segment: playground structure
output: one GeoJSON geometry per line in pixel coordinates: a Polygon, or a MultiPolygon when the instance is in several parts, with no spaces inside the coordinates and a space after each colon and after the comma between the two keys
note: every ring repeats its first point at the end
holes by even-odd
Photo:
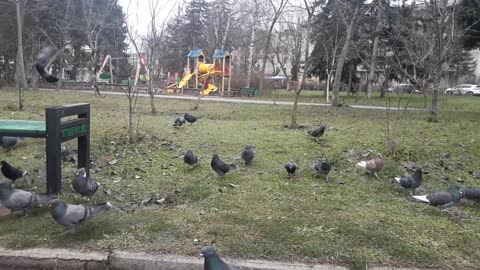
{"type": "Polygon", "coordinates": [[[176,89],[180,89],[182,93],[185,88],[188,87],[189,82],[193,79],[192,84],[195,89],[199,89],[199,85],[201,85],[201,95],[207,96],[213,93],[218,93],[223,94],[225,91],[230,92],[231,88],[231,79],[230,79],[232,63],[232,59],[231,55],[228,51],[220,50],[215,50],[213,57],[213,64],[206,63],[206,57],[202,49],[195,49],[188,52],[187,59],[186,72],[180,81],[168,86],[166,92],[169,94],[174,94],[176,89]],[[219,84],[220,89],[216,84],[219,84]]]}
{"type": "MultiPolygon", "coordinates": [[[[98,83],[105,84],[114,84],[114,78],[112,60],[122,60],[126,59],[129,60],[129,58],[121,57],[114,58],[110,55],[106,55],[103,62],[98,71],[96,75],[96,79],[98,83]],[[104,72],[104,70],[108,63],[109,72],[104,72]]],[[[136,62],[135,77],[132,84],[137,85],[139,81],[143,84],[143,83],[147,82],[150,78],[149,70],[146,67],[146,63],[147,59],[145,54],[141,53],[138,59],[136,62]],[[144,74],[141,74],[141,70],[144,70],[144,74]]],[[[124,85],[127,80],[123,80],[119,85],[124,85]]]]}

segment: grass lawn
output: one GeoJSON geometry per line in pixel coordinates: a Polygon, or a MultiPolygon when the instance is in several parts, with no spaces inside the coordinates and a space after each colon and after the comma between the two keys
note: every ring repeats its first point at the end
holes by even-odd
{"type": "MultiPolygon", "coordinates": [[[[473,97],[461,96],[463,97],[441,95],[439,98],[439,107],[444,110],[476,111],[480,113],[480,97],[477,96],[473,97]]],[[[425,101],[427,109],[431,106],[431,96],[424,97],[423,95],[411,95],[406,94],[402,96],[394,93],[391,93],[386,95],[389,97],[391,106],[393,107],[399,104],[403,106],[408,103],[409,107],[420,108],[425,108],[425,101]]],[[[340,100],[349,105],[368,105],[385,107],[388,99],[380,98],[380,94],[376,91],[371,99],[367,99],[363,92],[353,96],[347,96],[346,92],[340,92],[340,100]]],[[[300,102],[327,103],[325,98],[323,96],[323,91],[315,90],[303,90],[300,96],[300,102]]],[[[275,99],[281,101],[293,101],[295,95],[294,91],[280,90],[275,90],[275,99]]],[[[274,94],[270,91],[269,91],[263,95],[255,98],[274,100],[274,94]]]]}
{"type": "MultiPolygon", "coordinates": [[[[109,200],[117,208],[85,224],[75,235],[65,237],[59,234],[64,230],[55,224],[49,213],[39,211],[28,217],[9,216],[0,218],[0,245],[8,248],[45,247],[62,247],[82,249],[116,249],[196,255],[202,245],[213,242],[223,255],[241,258],[258,258],[305,262],[336,263],[359,269],[374,265],[393,265],[448,268],[477,268],[480,263],[480,205],[463,202],[449,213],[409,200],[407,192],[389,182],[393,177],[407,172],[401,165],[410,162],[422,165],[429,174],[424,177],[422,192],[445,190],[449,185],[480,186],[480,180],[471,175],[480,169],[480,98],[468,99],[468,106],[461,107],[466,98],[450,97],[447,104],[457,104],[441,111],[439,123],[427,123],[423,112],[408,112],[402,128],[397,130],[397,155],[390,155],[385,143],[386,111],[356,110],[349,108],[299,107],[299,122],[309,128],[322,124],[329,125],[321,145],[306,137],[303,130],[292,130],[285,127],[289,122],[291,110],[289,106],[266,106],[201,102],[199,110],[191,111],[194,101],[156,100],[158,115],[148,115],[148,99],[139,98],[139,107],[144,113],[140,119],[141,139],[136,145],[129,145],[125,142],[127,105],[124,97],[100,97],[71,93],[26,93],[26,110],[22,112],[11,111],[16,101],[15,92],[2,90],[0,97],[0,119],[43,119],[45,106],[82,102],[92,103],[92,174],[103,186],[96,196],[96,202],[109,200]],[[378,181],[353,165],[370,151],[383,154],[387,164],[378,181]],[[212,153],[218,153],[222,159],[238,164],[238,170],[220,179],[209,166],[212,153]],[[333,163],[330,181],[314,178],[310,165],[319,157],[328,157],[333,163]],[[246,167],[239,162],[240,151],[246,143],[256,145],[257,156],[251,167],[246,167]],[[177,129],[172,127],[175,117],[185,112],[203,116],[200,122],[177,129]],[[190,169],[183,163],[182,154],[190,147],[202,158],[200,167],[190,169]],[[288,180],[283,165],[289,160],[298,160],[300,172],[298,179],[288,180]],[[142,206],[142,200],[166,198],[167,203],[142,206]],[[451,157],[441,162],[440,153],[449,153],[451,157]]],[[[45,188],[44,140],[27,139],[24,143],[8,153],[0,151],[0,157],[30,171],[35,180],[34,186],[40,190],[45,188]]],[[[83,202],[68,188],[75,168],[72,162],[64,162],[64,193],[60,196],[69,202],[83,202]]],[[[310,92],[306,91],[302,95],[305,100],[310,92]]]]}

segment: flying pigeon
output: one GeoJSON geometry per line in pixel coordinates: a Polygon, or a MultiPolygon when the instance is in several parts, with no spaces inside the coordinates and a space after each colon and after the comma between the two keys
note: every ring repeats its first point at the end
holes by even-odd
{"type": "Polygon", "coordinates": [[[463,198],[465,198],[476,202],[480,202],[480,188],[469,188],[465,189],[462,189],[462,194],[463,198]]]}
{"type": "Polygon", "coordinates": [[[22,141],[25,139],[22,137],[18,137],[4,136],[0,136],[0,143],[2,147],[8,151],[12,149],[17,143],[22,141]]]}
{"type": "Polygon", "coordinates": [[[355,164],[360,167],[367,168],[367,169],[369,172],[374,174],[377,179],[378,179],[377,171],[378,172],[379,172],[383,169],[384,165],[384,162],[382,158],[378,157],[367,161],[360,161],[359,163],[355,164]]]}
{"type": "Polygon", "coordinates": [[[315,176],[324,175],[327,181],[328,181],[328,175],[330,172],[332,168],[331,164],[329,162],[326,158],[322,158],[318,163],[312,165],[312,167],[315,171],[315,176]]]}
{"type": "Polygon", "coordinates": [[[4,207],[9,209],[12,211],[23,211],[25,214],[34,208],[41,207],[42,205],[46,205],[53,200],[56,199],[56,195],[47,195],[25,191],[20,189],[13,189],[9,180],[4,182],[0,183],[0,199],[4,207]]]}
{"type": "Polygon", "coordinates": [[[229,172],[229,171],[237,169],[235,164],[228,164],[223,161],[219,158],[218,154],[214,154],[211,161],[211,166],[214,171],[220,176],[222,176],[229,172]]]}
{"type": "Polygon", "coordinates": [[[58,81],[59,79],[51,74],[48,70],[52,62],[54,61],[58,54],[58,50],[57,50],[52,47],[46,47],[42,49],[41,50],[37,56],[37,62],[35,66],[41,77],[43,77],[46,81],[50,83],[54,83],[58,81]]]}
{"type": "Polygon", "coordinates": [[[72,182],[72,189],[76,192],[85,197],[90,197],[94,195],[94,194],[98,189],[100,185],[99,183],[92,179],[88,177],[85,168],[81,168],[79,169],[78,169],[72,182]]]}
{"type": "Polygon", "coordinates": [[[291,162],[287,163],[284,167],[289,175],[288,176],[289,179],[293,177],[294,175],[295,177],[295,174],[298,168],[297,164],[295,162],[291,162]]]}
{"type": "Polygon", "coordinates": [[[194,116],[187,113],[184,114],[184,119],[191,124],[192,124],[198,120],[202,118],[200,117],[194,116]]]}
{"type": "Polygon", "coordinates": [[[408,175],[404,177],[396,177],[395,179],[400,186],[406,189],[410,189],[411,193],[412,196],[416,188],[420,187],[422,183],[422,169],[418,167],[413,175],[408,175]]]}
{"type": "Polygon", "coordinates": [[[326,126],[322,125],[321,126],[313,130],[309,131],[307,131],[307,135],[308,135],[314,138],[318,138],[322,136],[323,136],[323,135],[325,131],[326,126]]]}
{"type": "Polygon", "coordinates": [[[253,146],[247,145],[242,152],[241,157],[243,161],[244,159],[245,165],[250,165],[255,156],[255,151],[253,150],[253,146]]]}
{"type": "Polygon", "coordinates": [[[198,164],[198,158],[193,152],[191,149],[188,149],[184,156],[184,162],[189,165],[193,167],[197,166],[198,164]]]}
{"type": "Polygon", "coordinates": [[[16,168],[11,165],[6,161],[2,160],[0,163],[2,165],[1,170],[2,174],[8,179],[9,179],[13,182],[14,182],[18,179],[26,175],[27,173],[27,171],[16,168]]]}
{"type": "Polygon", "coordinates": [[[70,155],[78,153],[78,150],[70,149],[68,149],[62,142],[61,147],[61,155],[64,160],[70,155]]]}
{"type": "Polygon", "coordinates": [[[237,270],[237,269],[224,262],[217,254],[214,249],[211,245],[202,248],[200,252],[200,257],[204,257],[204,270],[237,270]]]}
{"type": "Polygon", "coordinates": [[[174,123],[173,126],[178,127],[179,127],[186,123],[184,118],[180,117],[179,117],[177,118],[176,118],[174,123]]]}
{"type": "Polygon", "coordinates": [[[439,207],[439,208],[443,209],[454,206],[460,201],[462,197],[462,193],[457,186],[452,186],[446,191],[437,192],[426,195],[418,196],[413,196],[413,198],[419,201],[423,202],[428,203],[433,206],[439,207]]]}
{"type": "Polygon", "coordinates": [[[58,198],[50,203],[52,216],[57,223],[66,227],[65,233],[71,233],[75,232],[78,226],[82,224],[91,219],[97,215],[110,209],[112,206],[109,202],[92,205],[78,205],[68,204],[58,198]]]}

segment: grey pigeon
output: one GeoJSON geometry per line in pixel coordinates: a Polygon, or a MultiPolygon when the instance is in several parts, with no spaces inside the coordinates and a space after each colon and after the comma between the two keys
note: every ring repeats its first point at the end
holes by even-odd
{"type": "Polygon", "coordinates": [[[422,183],[422,169],[418,167],[413,175],[408,175],[404,177],[396,177],[395,179],[400,186],[406,189],[409,189],[411,193],[412,196],[414,192],[422,183]]]}
{"type": "Polygon", "coordinates": [[[73,154],[77,154],[78,152],[78,151],[73,149],[69,149],[65,146],[66,145],[62,143],[61,146],[61,155],[64,160],[69,156],[73,154]]]}
{"type": "Polygon", "coordinates": [[[50,203],[51,207],[51,212],[52,216],[57,223],[66,227],[66,233],[71,232],[71,233],[75,232],[78,226],[84,223],[99,214],[105,212],[113,206],[109,202],[92,205],[78,205],[68,204],[58,198],[50,203]]]}
{"type": "Polygon", "coordinates": [[[204,257],[204,270],[235,270],[237,269],[233,267],[223,261],[217,254],[212,246],[206,246],[202,248],[200,253],[200,257],[204,257]]]}
{"type": "Polygon", "coordinates": [[[99,183],[89,177],[87,177],[87,174],[85,168],[82,168],[78,169],[72,182],[72,189],[76,192],[85,197],[90,197],[94,195],[94,194],[98,189],[100,185],[99,183]]]}
{"type": "Polygon", "coordinates": [[[382,158],[378,157],[367,161],[361,161],[356,164],[357,166],[365,168],[371,173],[378,179],[378,175],[377,173],[384,169],[384,161],[382,158]]]}
{"type": "Polygon", "coordinates": [[[480,188],[469,188],[465,189],[462,189],[462,194],[463,198],[465,198],[476,202],[480,202],[480,188]]]}
{"type": "Polygon", "coordinates": [[[330,172],[332,168],[331,164],[329,162],[326,158],[322,158],[318,163],[312,165],[312,167],[315,171],[315,176],[323,175],[326,179],[328,182],[328,175],[330,172]]]}
{"type": "Polygon", "coordinates": [[[325,132],[326,126],[322,125],[321,126],[313,130],[309,131],[307,131],[307,135],[308,135],[314,138],[318,138],[322,136],[323,136],[324,132],[325,132]]]}
{"type": "Polygon", "coordinates": [[[0,143],[3,148],[8,151],[12,149],[18,143],[24,140],[22,137],[0,136],[0,143]]]}
{"type": "Polygon", "coordinates": [[[46,81],[50,83],[54,83],[58,81],[59,79],[51,74],[48,70],[50,65],[54,61],[58,54],[58,50],[57,50],[52,47],[46,47],[42,49],[41,50],[37,56],[37,62],[35,66],[41,77],[43,77],[46,81]]]}
{"type": "Polygon", "coordinates": [[[452,186],[446,191],[437,192],[426,195],[418,196],[412,196],[417,200],[423,202],[428,203],[433,206],[443,209],[454,206],[461,200],[462,196],[462,194],[459,188],[455,186],[452,186]]]}
{"type": "Polygon", "coordinates": [[[243,161],[244,159],[245,165],[250,165],[255,156],[255,151],[253,150],[253,146],[249,145],[247,145],[242,152],[241,157],[243,161]]]}
{"type": "Polygon", "coordinates": [[[202,118],[198,116],[194,116],[187,113],[184,114],[184,119],[191,124],[192,124],[198,120],[199,119],[200,119],[202,118]]]}
{"type": "Polygon", "coordinates": [[[6,161],[2,160],[0,163],[2,165],[1,170],[3,176],[10,180],[14,182],[18,179],[26,175],[27,173],[27,171],[16,168],[11,165],[6,161]]]}
{"type": "Polygon", "coordinates": [[[220,159],[218,155],[219,154],[214,154],[211,161],[211,166],[214,171],[220,176],[222,176],[231,171],[236,169],[236,165],[234,164],[228,164],[220,159]]]}
{"type": "Polygon", "coordinates": [[[288,162],[284,167],[286,170],[288,174],[288,177],[289,179],[293,177],[293,175],[294,177],[298,168],[297,164],[294,162],[288,162]]]}
{"type": "Polygon", "coordinates": [[[4,207],[9,209],[12,211],[22,211],[26,213],[32,210],[32,209],[46,205],[53,200],[56,199],[56,195],[48,195],[42,194],[26,191],[19,189],[13,189],[9,180],[4,182],[0,183],[0,199],[4,207]]]}
{"type": "Polygon", "coordinates": [[[189,165],[193,167],[197,166],[198,164],[198,158],[193,152],[191,149],[188,149],[186,153],[184,155],[184,162],[189,165]]]}
{"type": "Polygon", "coordinates": [[[184,118],[180,117],[176,118],[174,123],[173,126],[177,127],[181,127],[182,125],[186,123],[184,118]]]}

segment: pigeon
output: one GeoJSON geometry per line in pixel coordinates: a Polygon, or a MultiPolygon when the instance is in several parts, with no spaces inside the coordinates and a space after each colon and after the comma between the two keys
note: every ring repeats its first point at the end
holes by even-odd
{"type": "Polygon", "coordinates": [[[324,175],[327,181],[328,181],[328,175],[330,172],[332,168],[331,164],[329,162],[326,158],[322,158],[318,163],[312,165],[312,167],[315,171],[315,176],[322,175],[324,175]]]}
{"type": "Polygon", "coordinates": [[[26,175],[27,173],[27,171],[16,168],[11,165],[6,161],[2,160],[0,163],[2,165],[1,170],[2,173],[5,177],[13,182],[14,182],[18,179],[26,175]]]}
{"type": "Polygon", "coordinates": [[[294,175],[295,177],[295,174],[298,168],[297,164],[295,162],[291,162],[287,163],[284,167],[289,175],[288,176],[289,179],[293,177],[294,175]]]}
{"type": "Polygon", "coordinates": [[[197,166],[198,164],[198,158],[193,152],[191,149],[188,149],[184,156],[184,162],[189,165],[193,167],[197,166]]]}
{"type": "Polygon", "coordinates": [[[199,119],[201,119],[201,117],[194,116],[187,113],[184,114],[184,119],[191,124],[192,124],[198,120],[199,119]]]}
{"type": "Polygon", "coordinates": [[[0,199],[4,207],[9,209],[12,211],[23,211],[25,214],[35,208],[40,207],[49,203],[58,197],[55,195],[50,195],[42,194],[26,191],[19,189],[13,189],[9,180],[4,182],[0,183],[0,199]]]}
{"type": "Polygon", "coordinates": [[[465,189],[462,189],[462,197],[476,202],[480,202],[480,188],[469,188],[465,189]]]}
{"type": "Polygon", "coordinates": [[[58,198],[50,203],[51,211],[52,216],[57,223],[66,227],[65,233],[71,233],[75,232],[78,226],[82,224],[91,219],[97,215],[110,209],[112,206],[109,202],[92,205],[78,205],[68,204],[58,198]]]}
{"type": "Polygon", "coordinates": [[[237,270],[237,269],[224,262],[217,254],[214,249],[211,245],[202,248],[199,256],[204,258],[204,270],[237,270]]]}
{"type": "Polygon", "coordinates": [[[173,126],[177,127],[181,127],[182,125],[186,123],[184,118],[180,117],[176,118],[174,123],[173,126]]]}
{"type": "Polygon", "coordinates": [[[55,59],[58,54],[58,50],[57,50],[52,47],[46,47],[42,49],[41,50],[37,56],[37,62],[35,66],[41,77],[43,77],[46,81],[50,83],[54,83],[58,81],[59,79],[51,74],[48,70],[50,65],[55,59]]]}
{"type": "Polygon", "coordinates": [[[78,169],[72,182],[72,189],[76,192],[85,197],[89,197],[93,196],[98,189],[100,185],[99,183],[92,179],[88,177],[85,168],[82,168],[78,169]]]}
{"type": "Polygon", "coordinates": [[[236,165],[234,164],[228,164],[223,161],[219,158],[218,154],[214,154],[211,161],[211,166],[214,171],[220,176],[222,176],[231,171],[236,169],[236,165]]]}
{"type": "Polygon", "coordinates": [[[454,206],[461,200],[462,196],[462,191],[456,186],[452,186],[446,191],[437,192],[426,195],[418,196],[413,196],[413,198],[419,201],[423,202],[428,203],[433,206],[439,207],[439,208],[443,209],[454,206]]]}
{"type": "Polygon", "coordinates": [[[416,188],[420,187],[422,183],[422,169],[418,167],[413,175],[408,175],[404,177],[396,177],[395,179],[400,186],[406,189],[410,189],[411,193],[412,196],[416,188]]]}
{"type": "Polygon", "coordinates": [[[68,149],[62,142],[61,147],[61,155],[64,160],[66,160],[66,158],[70,155],[78,153],[78,150],[70,149],[68,149]]]}
{"type": "Polygon", "coordinates": [[[321,126],[313,130],[309,131],[307,131],[307,135],[308,135],[314,138],[318,138],[322,136],[323,136],[324,132],[325,132],[326,126],[322,125],[321,126]]]}
{"type": "Polygon", "coordinates": [[[253,146],[247,145],[242,152],[241,157],[243,161],[244,159],[245,165],[250,165],[255,156],[255,151],[253,150],[253,146]]]}
{"type": "Polygon", "coordinates": [[[383,169],[384,165],[384,162],[382,158],[378,157],[367,161],[360,161],[359,163],[355,164],[360,167],[367,168],[367,169],[369,172],[374,174],[377,179],[378,179],[377,171],[378,172],[379,172],[383,169]]]}
{"type": "Polygon", "coordinates": [[[0,143],[3,148],[8,151],[12,149],[17,143],[22,141],[25,139],[22,137],[18,137],[4,136],[0,136],[0,143]]]}

